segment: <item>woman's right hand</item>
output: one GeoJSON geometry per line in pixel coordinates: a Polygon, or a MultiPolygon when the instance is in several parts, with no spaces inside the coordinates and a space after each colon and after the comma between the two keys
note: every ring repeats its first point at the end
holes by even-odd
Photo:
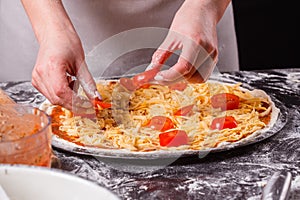
{"type": "MultiPolygon", "coordinates": [[[[76,97],[78,97],[72,87],[72,80],[71,76],[76,77],[90,99],[96,98],[96,85],[88,69],[84,59],[84,52],[79,38],[76,32],[72,30],[64,30],[62,31],[58,31],[46,33],[40,41],[40,48],[38,54],[37,60],[32,73],[32,85],[36,88],[53,104],[61,105],[69,109],[73,109],[76,101],[81,107],[84,100],[76,97]]],[[[92,105],[85,104],[84,106],[90,106],[92,105]]]]}
{"type": "Polygon", "coordinates": [[[40,46],[36,62],[32,74],[32,84],[53,104],[61,105],[69,109],[92,106],[89,101],[81,98],[72,90],[72,86],[70,87],[72,80],[71,76],[75,77],[81,85],[89,99],[93,101],[95,97],[101,98],[96,88],[96,85],[88,69],[84,59],[84,53],[81,42],[69,17],[65,9],[61,0],[50,1],[46,0],[22,0],[23,5],[27,13],[40,46]]]}

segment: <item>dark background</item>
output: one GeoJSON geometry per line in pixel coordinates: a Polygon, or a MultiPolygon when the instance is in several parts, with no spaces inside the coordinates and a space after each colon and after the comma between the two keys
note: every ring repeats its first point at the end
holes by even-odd
{"type": "Polygon", "coordinates": [[[238,42],[240,69],[243,70],[250,70],[276,68],[281,68],[300,67],[300,57],[299,52],[300,42],[300,21],[300,7],[296,5],[298,0],[287,0],[283,1],[267,0],[233,0],[233,5],[237,38],[238,42]]]}

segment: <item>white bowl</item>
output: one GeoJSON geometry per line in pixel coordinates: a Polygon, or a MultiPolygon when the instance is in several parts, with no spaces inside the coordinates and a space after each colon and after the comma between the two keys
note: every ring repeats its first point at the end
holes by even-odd
{"type": "Polygon", "coordinates": [[[68,173],[57,170],[39,167],[33,167],[21,165],[17,165],[13,166],[9,165],[0,165],[0,184],[7,194],[10,200],[95,200],[103,199],[108,200],[118,200],[120,199],[107,189],[96,184],[68,173]]]}

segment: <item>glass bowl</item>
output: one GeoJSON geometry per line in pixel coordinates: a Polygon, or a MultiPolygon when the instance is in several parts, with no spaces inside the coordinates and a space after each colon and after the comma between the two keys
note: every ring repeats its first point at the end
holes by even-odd
{"type": "Polygon", "coordinates": [[[52,152],[51,143],[51,127],[50,125],[51,121],[49,116],[43,111],[37,108],[28,105],[8,104],[2,104],[0,107],[0,163],[11,164],[20,164],[40,166],[50,167],[51,163],[52,152]]]}

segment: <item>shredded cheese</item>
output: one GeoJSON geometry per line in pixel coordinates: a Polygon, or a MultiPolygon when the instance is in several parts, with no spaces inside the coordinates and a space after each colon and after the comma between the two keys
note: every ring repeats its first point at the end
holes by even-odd
{"type": "Polygon", "coordinates": [[[268,116],[272,112],[269,100],[254,96],[249,92],[241,89],[241,83],[232,85],[217,83],[188,84],[187,88],[183,91],[171,90],[167,86],[159,85],[152,85],[147,89],[141,88],[133,92],[128,92],[118,82],[111,84],[98,84],[98,89],[105,101],[113,103],[111,109],[98,110],[97,120],[90,119],[78,116],[72,116],[70,111],[63,109],[65,114],[60,118],[61,122],[59,130],[71,136],[76,136],[79,143],[89,146],[101,147],[103,145],[109,146],[113,148],[126,149],[133,151],[153,151],[161,149],[166,149],[169,147],[161,147],[159,143],[159,135],[161,132],[144,126],[153,116],[165,116],[170,118],[175,125],[174,129],[183,130],[186,132],[189,138],[189,144],[177,147],[172,147],[172,150],[177,149],[202,150],[215,147],[224,142],[236,142],[250,135],[254,132],[263,128],[268,124],[262,118],[268,116]],[[213,95],[226,92],[237,95],[240,99],[239,108],[237,109],[224,111],[212,108],[210,99],[213,95]],[[209,128],[214,117],[233,116],[236,120],[238,124],[236,128],[219,130],[212,130],[209,128]],[[195,105],[194,106],[191,114],[187,116],[174,116],[173,113],[183,107],[191,104],[195,105]]]}

